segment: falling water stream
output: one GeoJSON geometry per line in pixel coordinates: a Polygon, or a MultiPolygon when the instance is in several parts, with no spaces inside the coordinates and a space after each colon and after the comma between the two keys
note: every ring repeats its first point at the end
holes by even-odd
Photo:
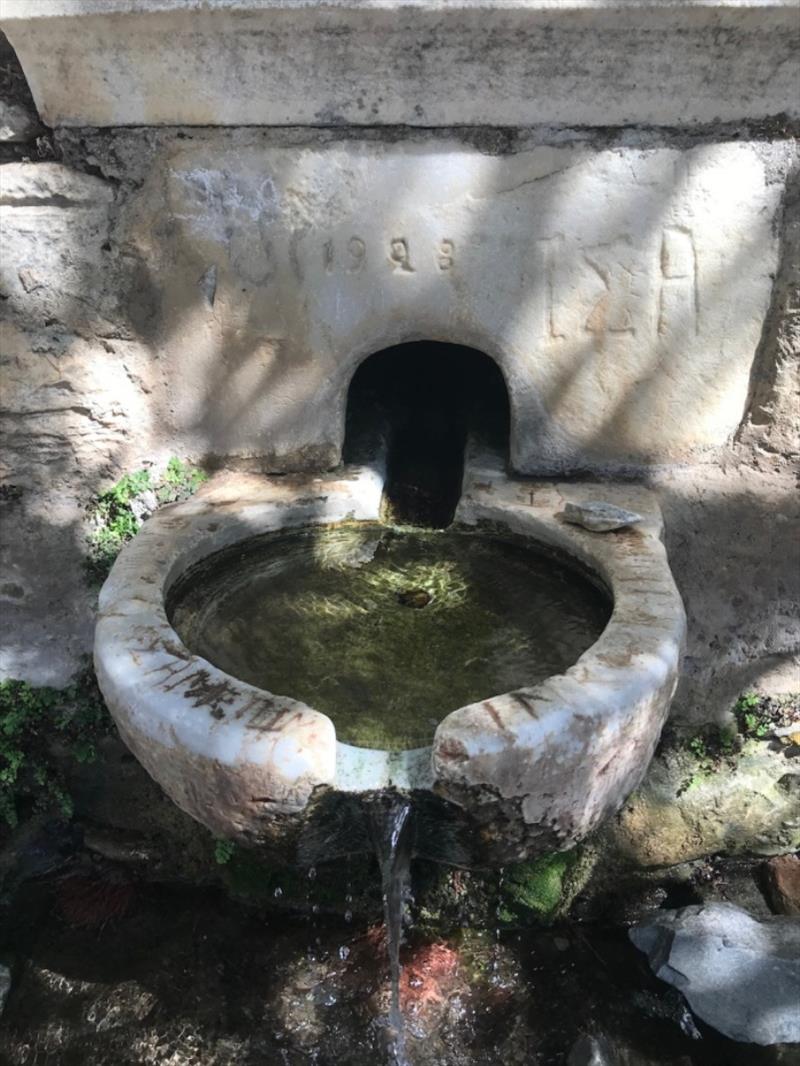
{"type": "Polygon", "coordinates": [[[381,874],[383,902],[390,969],[391,992],[388,1022],[390,1052],[394,1066],[409,1066],[405,1045],[404,1024],[400,1001],[400,955],[405,907],[410,888],[411,836],[411,803],[400,795],[388,794],[370,810],[370,826],[372,839],[381,874]]]}

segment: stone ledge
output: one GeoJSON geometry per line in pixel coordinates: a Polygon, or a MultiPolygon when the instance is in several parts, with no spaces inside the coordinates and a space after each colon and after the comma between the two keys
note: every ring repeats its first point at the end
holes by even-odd
{"type": "Polygon", "coordinates": [[[297,125],[526,126],[544,123],[598,126],[637,124],[684,126],[721,121],[758,120],[782,114],[800,118],[800,24],[797,0],[672,0],[450,0],[445,4],[428,0],[343,0],[322,2],[279,0],[126,0],[76,5],[68,0],[7,0],[0,24],[17,51],[43,119],[51,125],[83,126],[168,125],[297,125]]]}

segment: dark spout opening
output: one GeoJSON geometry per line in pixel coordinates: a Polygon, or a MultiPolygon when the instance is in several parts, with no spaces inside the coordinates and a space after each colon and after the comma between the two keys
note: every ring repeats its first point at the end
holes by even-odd
{"type": "Polygon", "coordinates": [[[394,523],[445,529],[452,521],[461,492],[467,437],[474,436],[490,447],[507,455],[510,423],[508,392],[500,369],[490,357],[474,349],[447,343],[423,341],[394,346],[372,355],[361,364],[352,380],[348,397],[345,460],[350,462],[363,461],[366,442],[385,441],[387,448],[387,476],[384,500],[387,518],[394,523]]]}

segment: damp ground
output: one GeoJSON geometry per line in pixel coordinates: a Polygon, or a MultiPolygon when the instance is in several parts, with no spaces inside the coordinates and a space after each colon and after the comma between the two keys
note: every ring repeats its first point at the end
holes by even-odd
{"type": "Polygon", "coordinates": [[[170,596],[170,619],[187,647],[226,672],[276,694],[293,696],[332,717],[340,740],[360,746],[396,750],[429,744],[439,720],[458,707],[543,680],[570,667],[601,633],[611,611],[606,597],[590,581],[558,559],[515,540],[466,531],[395,528],[368,523],[266,536],[213,557],[184,578],[170,596]]]}
{"type": "MultiPolygon", "coordinates": [[[[316,894],[324,895],[325,868],[309,888],[310,909],[304,914],[247,910],[216,890],[142,884],[113,900],[81,895],[80,885],[63,878],[30,882],[2,912],[2,957],[12,965],[12,989],[0,1029],[0,1062],[5,1066],[353,1066],[385,1066],[390,987],[385,932],[379,920],[312,913],[316,894]]],[[[628,1066],[798,1066],[794,1048],[770,1049],[728,1042],[688,1016],[676,993],[653,979],[642,956],[628,942],[625,929],[569,921],[549,928],[506,929],[500,934],[470,929],[466,923],[443,932],[409,932],[401,954],[400,1003],[405,1018],[407,1059],[414,1066],[562,1066],[582,1035],[603,1033],[624,1055],[628,1066]]]]}

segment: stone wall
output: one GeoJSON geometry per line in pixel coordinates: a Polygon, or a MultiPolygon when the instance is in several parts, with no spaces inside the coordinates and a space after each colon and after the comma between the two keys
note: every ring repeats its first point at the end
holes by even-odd
{"type": "Polygon", "coordinates": [[[520,472],[635,477],[657,489],[665,512],[668,548],[690,619],[688,655],[675,713],[700,721],[720,715],[744,687],[800,688],[791,657],[798,647],[796,505],[791,478],[797,456],[795,375],[799,348],[797,129],[784,118],[673,129],[642,122],[614,129],[546,125],[496,129],[310,128],[57,129],[43,137],[35,115],[28,133],[3,147],[0,181],[4,479],[3,564],[0,592],[8,621],[1,672],[35,681],[63,682],[91,643],[93,606],[83,575],[84,507],[93,493],[130,469],[180,455],[217,465],[234,462],[272,471],[329,467],[339,462],[348,380],[363,357],[390,344],[425,338],[471,345],[494,357],[504,372],[512,404],[512,462],[520,472]]]}

